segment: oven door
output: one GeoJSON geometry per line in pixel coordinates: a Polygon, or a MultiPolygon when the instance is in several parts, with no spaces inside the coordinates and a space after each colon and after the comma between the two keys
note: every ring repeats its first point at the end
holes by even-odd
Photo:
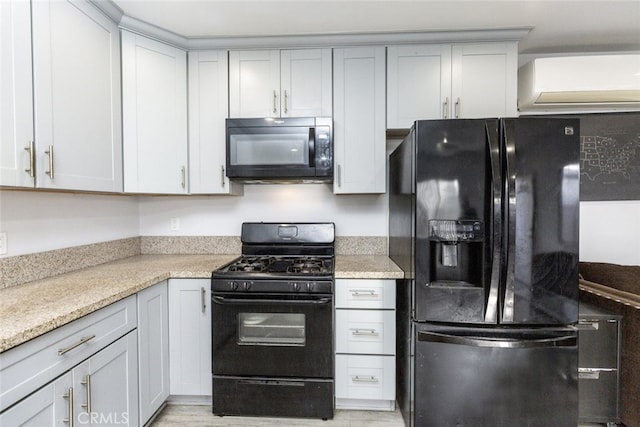
{"type": "Polygon", "coordinates": [[[333,378],[333,331],[332,324],[333,300],[331,295],[256,295],[220,294],[212,294],[212,367],[214,375],[237,376],[252,376],[292,378],[333,378]]]}

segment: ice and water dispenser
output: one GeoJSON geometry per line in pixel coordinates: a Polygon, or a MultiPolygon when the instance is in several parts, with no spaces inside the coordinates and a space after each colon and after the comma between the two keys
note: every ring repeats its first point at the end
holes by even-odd
{"type": "Polygon", "coordinates": [[[475,286],[482,286],[483,248],[483,236],[484,232],[481,220],[430,220],[429,225],[431,262],[430,281],[432,285],[475,286]]]}

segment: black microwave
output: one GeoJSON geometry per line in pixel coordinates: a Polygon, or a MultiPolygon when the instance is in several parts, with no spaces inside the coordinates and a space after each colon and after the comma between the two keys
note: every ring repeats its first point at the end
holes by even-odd
{"type": "Polygon", "coordinates": [[[332,119],[327,117],[288,118],[234,118],[226,119],[226,172],[229,179],[250,182],[296,181],[301,182],[333,182],[333,144],[332,119]]]}

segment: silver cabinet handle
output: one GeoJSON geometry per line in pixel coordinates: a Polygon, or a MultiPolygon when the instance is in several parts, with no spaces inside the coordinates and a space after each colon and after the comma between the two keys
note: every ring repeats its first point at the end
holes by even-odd
{"type": "Polygon", "coordinates": [[[273,112],[274,114],[277,113],[277,93],[275,89],[273,92],[273,112]]]}
{"type": "Polygon", "coordinates": [[[339,164],[337,164],[336,174],[337,176],[337,183],[339,188],[341,188],[341,165],[339,164]]]}
{"type": "Polygon", "coordinates": [[[373,376],[363,376],[355,375],[357,376],[352,376],[351,378],[353,382],[362,382],[373,383],[377,383],[379,382],[378,378],[377,378],[373,376]]]}
{"type": "Polygon", "coordinates": [[[223,189],[225,186],[225,167],[223,166],[221,166],[221,185],[223,189]]]}
{"type": "Polygon", "coordinates": [[[84,380],[80,383],[86,387],[86,403],[80,405],[84,408],[85,408],[87,413],[91,414],[92,411],[91,406],[91,375],[87,374],[84,379],[84,380]]]}
{"type": "Polygon", "coordinates": [[[59,349],[58,351],[58,355],[61,356],[70,351],[81,345],[86,343],[96,337],[95,333],[92,335],[83,337],[77,342],[73,344],[68,347],[59,349]]]}
{"type": "Polygon", "coordinates": [[[49,175],[50,179],[54,181],[54,154],[53,145],[49,145],[48,150],[44,152],[46,153],[44,154],[48,154],[49,160],[49,171],[46,171],[45,174],[49,175]]]}
{"type": "Polygon", "coordinates": [[[375,337],[379,336],[379,333],[374,329],[352,329],[352,335],[357,336],[370,336],[375,337]]]}
{"type": "Polygon", "coordinates": [[[443,103],[443,118],[446,119],[448,118],[449,102],[449,97],[446,97],[444,102],[443,103]]]}
{"type": "Polygon", "coordinates": [[[206,309],[206,291],[204,287],[201,287],[201,309],[202,313],[205,313],[206,309]]]}
{"type": "Polygon", "coordinates": [[[181,186],[184,190],[186,187],[186,168],[187,167],[183,166],[181,168],[181,186]]]}
{"type": "Polygon", "coordinates": [[[599,322],[597,321],[579,321],[577,327],[578,330],[599,330],[599,322]]]}
{"type": "Polygon", "coordinates": [[[288,95],[287,90],[284,90],[284,113],[288,113],[288,95]]]}
{"type": "Polygon", "coordinates": [[[460,104],[461,102],[459,97],[458,97],[455,103],[454,114],[455,114],[455,118],[459,118],[460,114],[460,104]]]}
{"type": "Polygon", "coordinates": [[[68,414],[69,412],[68,418],[61,420],[65,423],[69,424],[69,427],[73,427],[74,425],[74,410],[73,393],[73,389],[74,388],[70,387],[67,393],[61,396],[65,399],[68,399],[68,414]]]}
{"type": "Polygon", "coordinates": [[[30,141],[28,146],[23,149],[28,152],[29,158],[29,169],[25,169],[25,172],[29,173],[30,178],[34,178],[35,176],[35,158],[34,141],[30,141]]]}
{"type": "Polygon", "coordinates": [[[379,293],[378,295],[374,290],[352,290],[350,291],[353,297],[372,297],[376,298],[379,297],[379,293]]]}

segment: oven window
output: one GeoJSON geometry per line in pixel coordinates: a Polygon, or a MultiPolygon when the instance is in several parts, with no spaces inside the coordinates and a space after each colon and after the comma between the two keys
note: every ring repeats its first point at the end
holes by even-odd
{"type": "Polygon", "coordinates": [[[289,346],[305,346],[305,315],[300,313],[258,313],[254,312],[246,313],[238,313],[238,345],[266,345],[289,346]]]}
{"type": "Polygon", "coordinates": [[[309,144],[308,129],[305,128],[305,132],[297,133],[272,133],[260,135],[252,134],[236,134],[230,135],[230,161],[232,165],[307,165],[309,157],[308,148],[309,144]]]}

